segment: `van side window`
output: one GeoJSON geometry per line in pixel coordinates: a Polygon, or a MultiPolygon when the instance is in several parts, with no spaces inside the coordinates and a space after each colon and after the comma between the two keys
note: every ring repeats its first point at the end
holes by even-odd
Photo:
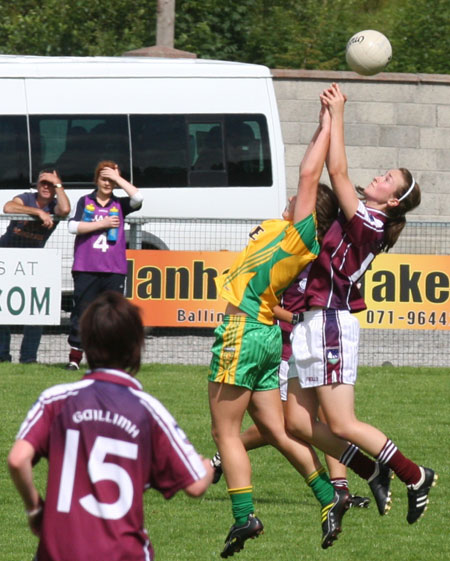
{"type": "MultiPolygon", "coordinates": [[[[75,188],[81,184],[92,184],[94,168],[100,160],[109,159],[118,162],[123,176],[132,181],[136,186],[144,188],[272,186],[272,169],[267,124],[265,116],[257,114],[184,115],[180,114],[160,115],[34,115],[29,117],[31,141],[32,177],[35,182],[40,169],[53,167],[59,171],[66,186],[75,188]]],[[[26,137],[22,136],[22,141],[26,143],[26,137]]]]}
{"type": "Polygon", "coordinates": [[[131,115],[130,120],[134,185],[141,187],[209,187],[238,186],[272,186],[272,170],[266,118],[262,115],[243,115],[131,115]]]}
{"type": "Polygon", "coordinates": [[[70,115],[62,116],[30,116],[30,127],[33,179],[36,180],[39,169],[53,167],[58,170],[62,177],[66,186],[76,185],[80,183],[92,183],[94,170],[98,162],[105,159],[116,161],[120,166],[122,175],[128,179],[130,178],[130,158],[128,124],[128,118],[124,115],[94,115],[90,116],[70,115]]]}
{"type": "Polygon", "coordinates": [[[182,187],[187,185],[188,153],[185,119],[183,115],[130,115],[130,121],[133,167],[133,183],[139,187],[182,187]]]}
{"type": "Polygon", "coordinates": [[[228,180],[225,163],[224,136],[224,127],[223,120],[216,117],[209,121],[203,120],[196,122],[188,122],[188,128],[190,151],[190,166],[189,182],[190,186],[224,186],[228,185],[228,180]]]}
{"type": "Polygon", "coordinates": [[[27,136],[27,125],[25,116],[0,116],[0,189],[21,188],[30,188],[29,169],[29,158],[27,136]]]}
{"type": "Polygon", "coordinates": [[[266,119],[261,115],[249,115],[235,116],[231,115],[226,117],[226,149],[228,177],[230,186],[268,186],[272,184],[272,171],[266,119]]]}

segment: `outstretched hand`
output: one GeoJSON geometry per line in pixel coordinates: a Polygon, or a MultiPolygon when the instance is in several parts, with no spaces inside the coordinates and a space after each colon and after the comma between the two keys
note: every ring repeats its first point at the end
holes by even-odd
{"type": "Polygon", "coordinates": [[[342,92],[338,84],[332,83],[330,87],[324,90],[320,96],[322,104],[326,105],[330,112],[331,116],[341,114],[343,114],[345,104],[347,100],[347,96],[342,92]]]}
{"type": "Polygon", "coordinates": [[[319,115],[319,121],[322,128],[326,128],[330,126],[331,120],[331,116],[327,105],[322,98],[322,95],[320,95],[321,105],[321,107],[319,115]]]}

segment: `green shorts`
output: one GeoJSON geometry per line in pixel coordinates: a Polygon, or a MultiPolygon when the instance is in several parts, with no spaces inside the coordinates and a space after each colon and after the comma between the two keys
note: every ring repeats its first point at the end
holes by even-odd
{"type": "Polygon", "coordinates": [[[226,315],[222,324],[215,329],[215,341],[212,348],[212,356],[208,380],[212,382],[225,383],[247,388],[253,391],[259,391],[270,390],[279,388],[278,368],[280,364],[282,344],[281,331],[278,325],[266,325],[254,319],[244,316],[226,315]]]}

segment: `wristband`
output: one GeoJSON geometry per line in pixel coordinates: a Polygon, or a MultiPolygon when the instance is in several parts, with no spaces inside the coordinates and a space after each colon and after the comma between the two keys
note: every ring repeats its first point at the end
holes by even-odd
{"type": "Polygon", "coordinates": [[[294,325],[295,325],[304,320],[303,312],[298,312],[300,313],[293,313],[292,316],[291,324],[294,325]]]}
{"type": "Polygon", "coordinates": [[[59,188],[63,187],[62,186],[62,184],[60,183],[56,183],[55,182],[54,187],[59,188]]]}
{"type": "Polygon", "coordinates": [[[33,509],[29,510],[25,510],[25,512],[28,518],[32,518],[41,513],[42,511],[42,505],[39,505],[39,506],[33,509]]]}

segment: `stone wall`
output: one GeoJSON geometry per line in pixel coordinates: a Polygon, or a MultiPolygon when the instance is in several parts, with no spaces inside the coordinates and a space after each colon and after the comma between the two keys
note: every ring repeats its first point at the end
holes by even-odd
{"type": "MultiPolygon", "coordinates": [[[[316,126],[320,106],[319,93],[333,81],[338,82],[348,97],[345,134],[350,176],[354,183],[363,186],[369,183],[373,177],[391,168],[406,167],[413,173],[422,190],[422,202],[419,208],[408,216],[409,220],[450,222],[450,75],[404,74],[384,73],[368,78],[359,76],[352,72],[341,72],[281,70],[274,69],[273,75],[285,146],[287,183],[289,196],[295,192],[298,178],[298,166],[316,126]]],[[[322,180],[329,183],[328,177],[325,171],[322,180]]]]}

